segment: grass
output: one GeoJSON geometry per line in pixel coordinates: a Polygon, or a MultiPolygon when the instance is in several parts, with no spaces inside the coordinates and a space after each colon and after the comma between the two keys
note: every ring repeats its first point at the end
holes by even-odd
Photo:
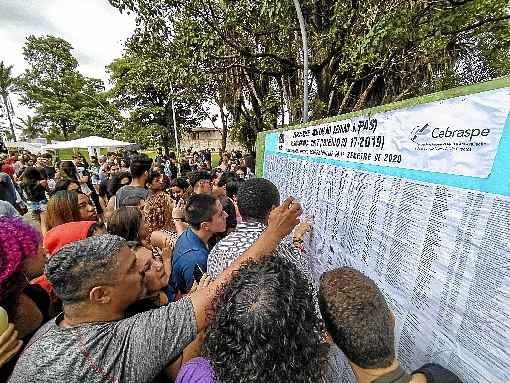
{"type": "MultiPolygon", "coordinates": [[[[58,150],[57,151],[58,155],[61,160],[71,160],[73,155],[79,153],[88,161],[90,161],[89,155],[87,149],[60,149],[58,150]]],[[[154,159],[156,156],[156,151],[152,150],[145,150],[147,151],[143,151],[143,153],[147,154],[149,157],[154,159]]],[[[100,152],[101,155],[106,155],[107,151],[106,149],[101,149],[100,152]]]]}
{"type": "MultiPolygon", "coordinates": [[[[72,160],[73,155],[78,153],[82,154],[84,158],[88,161],[90,161],[89,155],[87,149],[61,149],[57,150],[57,155],[60,159],[61,160],[72,160]]],[[[101,154],[106,154],[106,150],[102,149],[101,150],[101,154]]]]}
{"type": "MultiPolygon", "coordinates": [[[[90,161],[87,149],[58,149],[57,153],[60,160],[71,160],[73,155],[77,153],[81,153],[86,160],[90,161]]],[[[220,163],[220,156],[218,152],[213,152],[211,158],[212,168],[218,167],[220,163]]],[[[142,152],[146,154],[151,158],[155,159],[157,152],[154,150],[146,150],[142,152]]],[[[106,155],[107,151],[105,148],[100,150],[101,155],[106,155]]]]}
{"type": "Polygon", "coordinates": [[[220,154],[216,152],[213,152],[211,156],[211,166],[213,169],[219,166],[220,162],[220,154]]]}

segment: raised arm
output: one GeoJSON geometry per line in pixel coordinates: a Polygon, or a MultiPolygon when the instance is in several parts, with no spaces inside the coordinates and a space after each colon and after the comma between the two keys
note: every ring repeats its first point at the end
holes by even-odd
{"type": "Polygon", "coordinates": [[[191,294],[191,297],[195,312],[198,331],[200,331],[208,325],[209,318],[208,314],[212,308],[212,303],[214,298],[220,291],[224,285],[230,282],[233,273],[242,267],[242,265],[248,261],[261,261],[272,253],[278,245],[281,239],[289,235],[297,224],[299,224],[299,217],[302,212],[301,205],[294,198],[289,197],[282,205],[272,211],[269,218],[268,227],[253,244],[213,281],[207,288],[191,294]]]}

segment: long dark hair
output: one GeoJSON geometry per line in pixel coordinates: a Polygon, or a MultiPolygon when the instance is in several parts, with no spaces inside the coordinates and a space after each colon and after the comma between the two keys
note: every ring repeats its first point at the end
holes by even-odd
{"type": "Polygon", "coordinates": [[[53,190],[53,195],[58,192],[64,190],[68,191],[68,187],[72,184],[74,184],[78,185],[78,190],[80,190],[80,185],[79,181],[72,179],[67,178],[65,179],[61,179],[57,181],[53,190]]]}
{"type": "Polygon", "coordinates": [[[66,178],[78,181],[78,174],[77,169],[74,163],[71,161],[65,160],[67,161],[64,161],[60,162],[59,168],[60,172],[60,178],[66,178]]]}
{"type": "Polygon", "coordinates": [[[140,242],[141,238],[139,238],[140,228],[143,222],[143,217],[139,208],[135,207],[122,207],[114,211],[109,220],[107,225],[108,233],[120,236],[128,241],[140,242]]]}
{"type": "Polygon", "coordinates": [[[119,189],[123,186],[121,183],[122,179],[127,178],[129,179],[129,182],[131,182],[132,178],[131,174],[128,172],[120,172],[122,173],[115,174],[112,176],[108,183],[107,189],[110,194],[110,195],[114,196],[119,189]]]}
{"type": "Polygon", "coordinates": [[[27,186],[36,184],[39,181],[43,180],[44,178],[40,170],[34,167],[27,167],[23,172],[22,176],[22,180],[21,184],[27,186]]]}

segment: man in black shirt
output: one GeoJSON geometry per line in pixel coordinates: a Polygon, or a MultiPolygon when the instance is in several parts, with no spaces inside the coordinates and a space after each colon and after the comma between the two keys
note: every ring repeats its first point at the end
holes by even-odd
{"type": "Polygon", "coordinates": [[[56,171],[52,163],[52,158],[51,154],[47,153],[42,155],[38,158],[37,164],[38,162],[38,168],[42,170],[46,179],[54,179],[55,177],[56,171]]]}

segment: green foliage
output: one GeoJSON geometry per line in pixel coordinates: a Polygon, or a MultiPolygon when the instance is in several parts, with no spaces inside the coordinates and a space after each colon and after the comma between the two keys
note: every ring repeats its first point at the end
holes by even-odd
{"type": "MultiPolygon", "coordinates": [[[[510,73],[509,54],[510,33],[508,0],[363,1],[301,0],[309,41],[311,88],[311,117],[316,119],[362,109],[510,73]]],[[[253,146],[256,132],[276,127],[286,116],[291,124],[302,120],[301,104],[303,75],[301,41],[295,10],[291,1],[253,0],[110,0],[111,4],[123,11],[135,12],[139,26],[137,34],[161,38],[166,42],[165,53],[171,52],[172,79],[195,92],[197,98],[203,98],[205,88],[206,100],[213,100],[227,112],[226,121],[234,136],[248,146],[253,146]]]]}
{"type": "Polygon", "coordinates": [[[84,77],[77,69],[78,63],[71,53],[73,48],[68,42],[60,38],[51,36],[37,37],[29,36],[23,49],[24,58],[29,66],[22,75],[17,78],[16,82],[17,90],[21,97],[21,103],[35,110],[37,120],[49,138],[62,138],[79,137],[93,133],[113,137],[116,132],[115,126],[122,120],[120,114],[109,102],[104,91],[104,86],[101,80],[84,77]]]}
{"type": "Polygon", "coordinates": [[[13,67],[11,66],[6,66],[3,61],[0,61],[0,96],[5,97],[3,96],[8,96],[8,95],[11,90],[14,83],[14,79],[12,76],[11,72],[13,67]]]}
{"type": "Polygon", "coordinates": [[[43,133],[43,129],[39,118],[30,116],[25,117],[27,118],[18,118],[21,122],[15,125],[22,131],[22,138],[26,140],[35,139],[43,133]]]}
{"type": "Polygon", "coordinates": [[[123,129],[123,136],[135,137],[136,141],[146,146],[156,146],[163,145],[167,150],[175,145],[173,125],[172,104],[173,99],[179,134],[198,125],[203,114],[201,106],[203,100],[195,93],[190,93],[188,84],[197,83],[195,76],[179,76],[180,67],[176,63],[166,40],[160,36],[152,35],[138,31],[126,42],[126,50],[123,56],[110,64],[108,68],[113,86],[109,94],[120,109],[130,113],[130,117],[125,122],[123,129]],[[187,79],[187,83],[183,83],[183,79],[187,79]]]}

